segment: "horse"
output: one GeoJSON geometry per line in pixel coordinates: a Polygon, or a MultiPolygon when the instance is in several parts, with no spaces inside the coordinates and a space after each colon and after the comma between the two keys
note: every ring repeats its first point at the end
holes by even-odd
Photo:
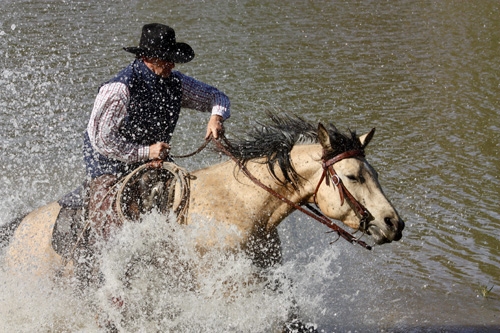
{"type": "MultiPolygon", "coordinates": [[[[332,124],[325,126],[321,123],[314,125],[297,116],[268,114],[270,122],[260,123],[244,137],[220,144],[215,148],[231,157],[226,161],[188,173],[187,191],[189,195],[182,210],[182,224],[194,225],[204,220],[212,231],[203,234],[195,241],[199,251],[216,246],[227,249],[243,250],[259,267],[267,267],[278,264],[282,260],[280,243],[277,226],[295,210],[308,206],[315,211],[316,219],[332,228],[343,237],[354,243],[364,244],[339,227],[324,220],[328,218],[338,220],[347,226],[370,236],[375,244],[379,245],[401,240],[404,223],[394,207],[384,194],[378,180],[378,174],[365,158],[365,149],[373,137],[375,129],[358,137],[355,132],[343,133],[332,124]],[[223,238],[213,237],[217,232],[229,228],[236,231],[223,238]]],[[[54,276],[64,270],[65,274],[73,274],[73,264],[54,249],[53,239],[58,219],[69,211],[59,201],[55,201],[37,209],[11,225],[4,226],[4,234],[11,234],[5,256],[6,266],[26,269],[38,276],[54,276]]],[[[175,191],[175,201],[177,205],[184,200],[178,196],[181,191],[175,191]]],[[[84,221],[84,214],[75,218],[84,221]]]]}

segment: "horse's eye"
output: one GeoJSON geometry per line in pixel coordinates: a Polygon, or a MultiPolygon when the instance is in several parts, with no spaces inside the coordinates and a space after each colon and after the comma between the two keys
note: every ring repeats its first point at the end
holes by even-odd
{"type": "Polygon", "coordinates": [[[364,177],[362,176],[357,177],[353,175],[347,175],[347,177],[350,181],[355,182],[364,183],[366,181],[364,177]]]}
{"type": "Polygon", "coordinates": [[[357,182],[358,181],[356,177],[353,175],[347,175],[347,178],[352,181],[355,182],[357,182]]]}

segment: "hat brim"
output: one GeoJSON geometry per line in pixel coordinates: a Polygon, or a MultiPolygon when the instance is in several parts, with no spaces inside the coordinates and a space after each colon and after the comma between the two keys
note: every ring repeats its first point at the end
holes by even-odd
{"type": "Polygon", "coordinates": [[[176,43],[174,48],[165,51],[153,50],[149,50],[139,47],[124,47],[123,49],[128,52],[135,54],[137,56],[142,56],[159,58],[163,60],[172,62],[177,63],[185,63],[189,62],[193,59],[195,55],[194,51],[188,44],[184,43],[176,43]]]}

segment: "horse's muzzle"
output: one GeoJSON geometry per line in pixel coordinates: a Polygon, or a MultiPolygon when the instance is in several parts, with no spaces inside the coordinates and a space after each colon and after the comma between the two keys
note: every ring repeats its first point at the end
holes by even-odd
{"type": "Polygon", "coordinates": [[[381,227],[375,222],[371,222],[365,232],[372,237],[376,244],[380,245],[394,241],[399,241],[402,237],[402,232],[405,226],[404,221],[399,218],[384,218],[384,223],[381,227]]]}

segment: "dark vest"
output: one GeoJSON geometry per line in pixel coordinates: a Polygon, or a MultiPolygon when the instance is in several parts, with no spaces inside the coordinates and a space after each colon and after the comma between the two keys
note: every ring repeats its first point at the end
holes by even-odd
{"type": "MultiPolygon", "coordinates": [[[[182,84],[175,71],[167,78],[162,78],[154,73],[140,60],[135,60],[132,64],[125,68],[116,76],[106,83],[120,82],[126,84],[130,93],[130,102],[127,110],[128,114],[120,128],[120,132],[127,141],[142,145],[151,145],[157,142],[170,142],[173,133],[179,117],[182,95],[182,84]]],[[[103,174],[114,174],[120,176],[133,170],[139,165],[129,165],[123,162],[105,156],[94,150],[90,143],[88,133],[85,133],[84,144],[84,158],[88,174],[94,179],[103,174]]]]}

